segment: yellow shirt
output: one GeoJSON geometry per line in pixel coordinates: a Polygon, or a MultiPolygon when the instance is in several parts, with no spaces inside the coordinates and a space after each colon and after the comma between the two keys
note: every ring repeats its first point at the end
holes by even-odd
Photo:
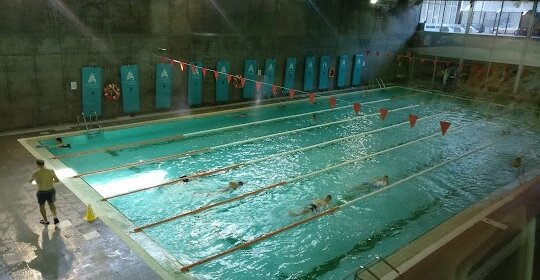
{"type": "Polygon", "coordinates": [[[41,168],[33,174],[31,181],[34,180],[36,181],[38,187],[38,191],[46,191],[50,190],[54,188],[54,182],[59,182],[59,180],[53,170],[45,168],[41,168]]]}

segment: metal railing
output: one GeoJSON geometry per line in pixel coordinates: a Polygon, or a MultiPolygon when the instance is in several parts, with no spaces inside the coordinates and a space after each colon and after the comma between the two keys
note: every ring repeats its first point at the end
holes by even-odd
{"type": "MultiPolygon", "coordinates": [[[[93,114],[91,112],[87,117],[84,113],[83,111],[81,114],[83,123],[84,123],[86,131],[88,132],[90,128],[96,128],[100,129],[101,127],[98,116],[96,111],[94,111],[93,114]],[[94,115],[94,117],[91,116],[94,115]],[[92,120],[93,118],[94,120],[94,121],[92,120]]],[[[81,122],[79,115],[77,115],[77,127],[79,130],[80,126],[80,120],[81,122]]]]}
{"type": "Polygon", "coordinates": [[[400,271],[398,271],[396,267],[389,263],[386,259],[382,257],[376,256],[376,257],[364,265],[361,266],[353,272],[342,279],[364,280],[367,279],[362,277],[366,276],[363,274],[365,273],[369,274],[373,279],[380,280],[382,276],[377,275],[372,269],[376,264],[381,263],[385,264],[387,266],[392,270],[397,273],[399,279],[403,279],[403,276],[400,271]]]}

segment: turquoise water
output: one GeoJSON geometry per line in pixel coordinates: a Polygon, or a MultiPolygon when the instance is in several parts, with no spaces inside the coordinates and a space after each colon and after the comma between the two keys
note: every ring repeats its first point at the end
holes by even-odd
{"type": "Polygon", "coordinates": [[[314,105],[304,102],[292,102],[274,106],[138,127],[105,132],[99,137],[66,137],[63,142],[72,144],[73,149],[51,149],[65,164],[80,174],[142,161],[140,165],[81,177],[104,197],[173,180],[181,176],[229,166],[253,160],[257,162],[195,179],[187,183],[181,182],[113,198],[108,201],[138,227],[281,182],[288,182],[281,186],[147,229],[142,234],[146,234],[185,265],[223,251],[304,218],[288,216],[288,211],[300,209],[315,199],[331,193],[334,206],[372,192],[374,188],[357,186],[387,174],[393,183],[473,150],[472,154],[415,177],[330,215],[322,217],[251,246],[193,268],[190,273],[201,279],[341,279],[360,265],[395,251],[468,206],[515,180],[515,175],[509,163],[516,155],[524,156],[529,170],[540,167],[539,149],[540,141],[538,127],[526,129],[539,121],[534,113],[505,110],[500,107],[427,94],[399,88],[377,92],[348,94],[338,97],[338,108],[329,111],[327,100],[322,98],[314,105]],[[185,155],[144,164],[159,157],[193,151],[202,147],[210,150],[194,155],[185,155]],[[241,180],[247,182],[239,190],[221,193],[229,180],[241,180]],[[153,143],[105,150],[103,148],[151,139],[153,143]],[[446,136],[440,136],[439,120],[449,121],[453,124],[446,136]],[[158,138],[196,132],[194,137],[162,141],[158,138]],[[417,114],[420,118],[413,130],[408,125],[407,114],[417,114]],[[364,103],[360,117],[353,114],[352,102],[364,103]],[[377,114],[380,106],[392,110],[383,122],[377,114]],[[259,121],[263,123],[228,129],[219,128],[259,121]],[[315,121],[310,112],[318,112],[315,121]],[[345,160],[351,163],[340,166],[345,160]]]}

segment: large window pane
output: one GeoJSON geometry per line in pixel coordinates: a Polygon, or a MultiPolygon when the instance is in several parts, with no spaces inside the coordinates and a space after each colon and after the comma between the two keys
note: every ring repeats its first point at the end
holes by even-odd
{"type": "Polygon", "coordinates": [[[532,36],[536,38],[540,38],[540,2],[539,5],[537,7],[536,13],[535,22],[531,36],[532,36]]]}

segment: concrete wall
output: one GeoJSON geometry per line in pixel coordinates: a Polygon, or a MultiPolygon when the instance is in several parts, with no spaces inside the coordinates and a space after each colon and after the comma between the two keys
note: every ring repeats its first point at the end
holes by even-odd
{"type": "MultiPolygon", "coordinates": [[[[415,31],[420,7],[403,1],[392,2],[391,6],[371,6],[368,1],[346,0],[333,1],[315,0],[71,0],[0,0],[0,131],[73,122],[81,111],[81,66],[102,66],[104,83],[119,82],[119,66],[125,64],[139,64],[140,73],[141,113],[154,112],[154,71],[159,59],[148,54],[169,56],[186,61],[201,60],[205,67],[214,68],[217,60],[223,59],[231,61],[231,72],[243,73],[243,61],[248,58],[256,59],[259,65],[264,65],[264,58],[277,58],[276,84],[283,84],[283,65],[287,57],[297,57],[296,87],[302,89],[304,56],[331,55],[331,63],[335,64],[338,55],[362,53],[368,48],[383,51],[398,51],[415,31]],[[69,86],[72,81],[78,82],[78,89],[72,91],[69,86]],[[159,47],[168,51],[159,51],[159,47]]],[[[173,109],[187,108],[186,93],[187,89],[186,74],[175,69],[173,85],[173,109]]],[[[203,105],[215,104],[215,80],[209,75],[203,83],[203,105]]],[[[386,75],[385,61],[373,59],[368,65],[365,79],[386,75]]],[[[122,116],[121,102],[103,102],[103,118],[122,116]]],[[[229,93],[233,101],[241,101],[241,91],[231,87],[229,93]]]]}

